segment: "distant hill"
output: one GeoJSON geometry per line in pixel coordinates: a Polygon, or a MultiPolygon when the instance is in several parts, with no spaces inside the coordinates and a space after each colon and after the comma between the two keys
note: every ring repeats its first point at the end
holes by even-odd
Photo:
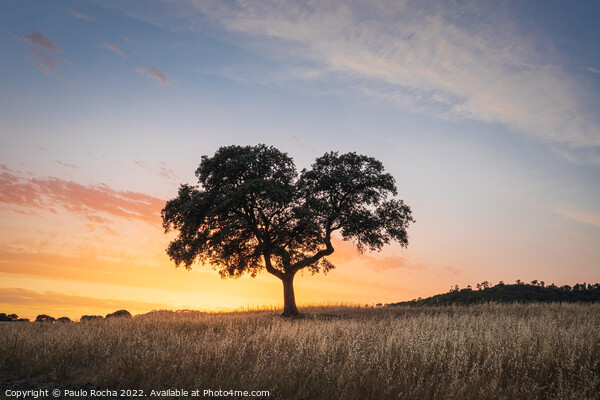
{"type": "Polygon", "coordinates": [[[572,287],[567,285],[559,287],[553,284],[548,286],[533,280],[532,284],[506,284],[500,283],[492,287],[488,287],[486,282],[477,285],[477,289],[468,288],[460,289],[456,288],[447,293],[439,294],[428,298],[388,304],[388,306],[410,305],[412,306],[445,305],[459,304],[464,305],[489,302],[512,303],[517,302],[521,303],[540,302],[600,302],[600,284],[577,284],[572,287]]]}

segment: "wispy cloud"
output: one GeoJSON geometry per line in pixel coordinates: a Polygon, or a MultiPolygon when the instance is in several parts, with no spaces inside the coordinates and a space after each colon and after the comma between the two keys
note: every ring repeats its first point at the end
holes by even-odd
{"type": "Polygon", "coordinates": [[[134,164],[156,175],[169,180],[174,180],[172,181],[178,180],[178,174],[163,161],[159,162],[158,166],[152,166],[150,163],[138,160],[134,160],[134,164]]]}
{"type": "MultiPolygon", "coordinates": [[[[45,75],[53,76],[63,83],[70,85],[76,85],[78,84],[65,78],[61,75],[60,66],[62,64],[69,64],[68,61],[60,57],[32,48],[30,50],[33,56],[33,65],[41,72],[45,75]]],[[[16,35],[16,37],[32,45],[54,53],[60,53],[64,50],[59,49],[55,42],[45,36],[37,31],[33,31],[33,33],[25,36],[21,35],[16,35]]]]}
{"type": "Polygon", "coordinates": [[[368,253],[360,254],[352,243],[338,239],[333,240],[333,245],[336,251],[329,258],[335,265],[355,261],[359,262],[364,266],[376,271],[382,271],[394,269],[418,270],[423,268],[422,266],[409,263],[406,257],[402,256],[382,256],[372,253],[368,253]]]}
{"type": "Polygon", "coordinates": [[[76,169],[80,169],[78,168],[80,167],[75,164],[71,163],[63,162],[59,160],[57,160],[56,163],[65,167],[76,169]]]}
{"type": "Polygon", "coordinates": [[[591,72],[595,74],[600,74],[600,70],[592,67],[589,67],[585,68],[586,71],[591,72]]]}
{"type": "Polygon", "coordinates": [[[53,211],[58,207],[80,215],[92,222],[101,222],[110,217],[144,221],[154,226],[158,223],[160,216],[160,211],[164,205],[164,200],[140,193],[115,190],[104,184],[92,185],[84,185],[74,182],[52,177],[42,178],[29,178],[3,165],[0,177],[0,203],[18,207],[14,210],[29,211],[39,209],[53,211]]]}
{"type": "Polygon", "coordinates": [[[48,54],[42,52],[36,49],[31,49],[34,59],[33,63],[36,68],[45,75],[53,76],[60,81],[68,85],[72,85],[77,86],[77,83],[69,80],[63,77],[59,66],[62,64],[69,64],[69,62],[65,59],[48,54]]]}
{"type": "Polygon", "coordinates": [[[434,273],[438,276],[455,276],[461,273],[461,269],[449,266],[436,267],[417,262],[411,261],[408,256],[402,255],[391,255],[383,256],[377,253],[368,253],[360,254],[357,250],[355,244],[335,238],[331,241],[335,250],[329,258],[334,265],[350,262],[357,262],[366,267],[377,272],[382,271],[394,270],[417,271],[426,271],[429,273],[434,273]]]}
{"type": "MultiPolygon", "coordinates": [[[[44,309],[59,311],[67,311],[72,312],[74,307],[78,311],[88,314],[96,312],[108,313],[118,309],[138,310],[142,312],[150,310],[170,308],[164,304],[138,301],[91,297],[50,291],[40,292],[22,288],[3,288],[0,291],[0,303],[3,307],[8,309],[18,306],[36,309],[43,305],[44,309]]],[[[56,318],[61,315],[55,315],[56,318]]]]}
{"type": "Polygon", "coordinates": [[[30,44],[44,49],[49,51],[59,53],[64,51],[59,49],[55,42],[38,31],[34,31],[28,35],[16,35],[17,38],[26,42],[30,44]]]}
{"type": "Polygon", "coordinates": [[[69,62],[59,57],[56,57],[49,54],[44,53],[36,49],[30,49],[34,57],[34,64],[37,69],[41,72],[46,75],[60,75],[60,70],[59,65],[64,64],[69,62]]]}
{"type": "Polygon", "coordinates": [[[583,211],[568,207],[560,207],[553,210],[558,214],[566,218],[582,223],[595,226],[600,228],[600,213],[589,212],[583,211]]]}
{"type": "Polygon", "coordinates": [[[145,68],[141,67],[134,70],[137,72],[147,77],[147,79],[156,79],[161,86],[168,86],[175,81],[166,77],[161,71],[154,67],[149,67],[145,68]]]}
{"type": "Polygon", "coordinates": [[[113,52],[119,55],[124,59],[126,58],[126,55],[124,53],[117,45],[105,42],[105,43],[100,44],[100,46],[107,48],[113,52]]]}
{"type": "Polygon", "coordinates": [[[69,10],[76,18],[85,20],[90,21],[91,21],[95,19],[93,16],[87,15],[83,13],[77,11],[73,9],[69,9],[69,10]]]}
{"type": "Polygon", "coordinates": [[[178,29],[201,30],[207,18],[218,23],[233,34],[229,38],[255,51],[283,62],[287,57],[290,75],[298,71],[297,65],[306,65],[311,74],[300,73],[299,79],[315,79],[342,80],[345,85],[405,108],[433,114],[442,119],[469,119],[508,126],[515,131],[527,134],[547,143],[571,149],[600,147],[600,118],[583,103],[581,93],[586,92],[586,86],[564,68],[555,64],[555,59],[539,50],[552,45],[541,36],[524,36],[522,28],[508,10],[495,2],[483,3],[473,1],[445,3],[426,1],[415,2],[388,0],[372,1],[367,8],[361,1],[319,0],[307,3],[303,2],[269,0],[260,2],[206,0],[201,2],[189,1],[167,10],[179,22],[178,29]]]}

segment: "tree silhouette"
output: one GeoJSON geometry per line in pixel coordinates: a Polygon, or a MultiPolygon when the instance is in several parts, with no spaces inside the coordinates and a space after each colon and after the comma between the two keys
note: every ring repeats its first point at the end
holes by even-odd
{"type": "Polygon", "coordinates": [[[35,321],[38,322],[42,322],[53,323],[57,320],[56,319],[48,315],[44,314],[41,314],[37,316],[35,321]]]}
{"type": "Polygon", "coordinates": [[[314,273],[330,271],[334,266],[325,258],[333,253],[332,236],[336,231],[343,240],[352,241],[361,252],[367,250],[379,250],[393,239],[405,248],[408,244],[407,228],[413,220],[410,207],[392,196],[398,194],[393,177],[384,171],[383,165],[375,159],[354,153],[339,154],[333,151],[317,158],[311,169],[298,173],[292,159],[286,154],[273,147],[260,144],[256,146],[223,146],[211,157],[203,156],[196,173],[200,186],[181,185],[177,197],[167,202],[162,212],[164,232],[179,231],[178,235],[168,246],[167,253],[177,266],[183,265],[189,270],[195,261],[212,265],[223,278],[240,276],[247,273],[254,277],[262,269],[282,280],[284,290],[284,316],[299,315],[295,302],[293,279],[298,271],[306,269],[314,273]]]}

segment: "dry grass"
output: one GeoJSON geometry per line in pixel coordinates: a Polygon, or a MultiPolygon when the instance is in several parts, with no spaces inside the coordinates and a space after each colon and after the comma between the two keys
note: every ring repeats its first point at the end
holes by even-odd
{"type": "Polygon", "coordinates": [[[560,304],[500,305],[491,304],[482,306],[376,309],[317,307],[303,310],[308,316],[294,320],[283,319],[273,310],[215,314],[158,312],[128,320],[110,320],[76,324],[0,323],[0,369],[17,377],[80,384],[90,382],[105,388],[143,389],[147,390],[164,388],[207,389],[270,390],[273,399],[599,399],[600,388],[600,305],[560,304]]]}

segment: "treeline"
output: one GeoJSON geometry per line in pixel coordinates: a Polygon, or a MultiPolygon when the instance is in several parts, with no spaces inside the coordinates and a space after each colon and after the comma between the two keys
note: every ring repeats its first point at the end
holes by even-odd
{"type": "Polygon", "coordinates": [[[488,281],[476,284],[475,289],[470,285],[461,289],[456,285],[452,287],[448,293],[440,294],[424,299],[419,298],[409,301],[388,304],[389,306],[406,305],[416,306],[461,304],[465,305],[492,302],[506,303],[553,302],[580,302],[584,303],[595,302],[600,302],[600,284],[578,283],[572,286],[567,285],[559,286],[553,284],[545,285],[544,281],[535,280],[528,283],[517,280],[515,284],[505,284],[501,282],[492,287],[488,281]]]}
{"type": "Polygon", "coordinates": [[[0,322],[29,322],[29,318],[19,318],[17,314],[12,314],[0,313],[0,322]]]}
{"type": "MultiPolygon", "coordinates": [[[[126,310],[118,310],[113,313],[107,314],[105,318],[100,315],[83,315],[80,320],[80,322],[103,319],[106,318],[106,319],[118,317],[119,318],[132,318],[132,315],[126,310]]],[[[45,314],[41,314],[36,317],[34,322],[53,323],[71,323],[73,322],[70,318],[66,317],[55,318],[51,316],[45,314]]],[[[27,318],[19,318],[17,314],[12,314],[0,313],[0,322],[27,322],[31,321],[27,318]]]]}

